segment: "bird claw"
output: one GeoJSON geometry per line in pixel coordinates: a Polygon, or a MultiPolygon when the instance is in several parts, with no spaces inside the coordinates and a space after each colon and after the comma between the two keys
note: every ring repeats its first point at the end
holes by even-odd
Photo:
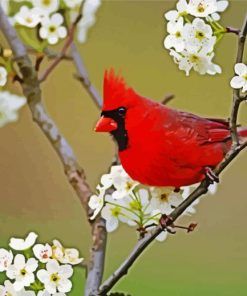
{"type": "Polygon", "coordinates": [[[206,176],[209,180],[210,184],[213,184],[214,182],[219,183],[219,178],[210,167],[205,167],[205,174],[206,176]]]}

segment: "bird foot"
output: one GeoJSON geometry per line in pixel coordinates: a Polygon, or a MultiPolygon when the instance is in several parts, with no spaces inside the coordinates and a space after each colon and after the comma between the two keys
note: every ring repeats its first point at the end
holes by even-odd
{"type": "Polygon", "coordinates": [[[210,184],[213,184],[214,182],[219,183],[219,178],[210,167],[205,167],[205,174],[206,176],[209,180],[210,184]]]}
{"type": "Polygon", "coordinates": [[[173,229],[176,228],[178,228],[187,230],[187,233],[194,231],[197,225],[197,223],[190,223],[190,225],[189,226],[185,226],[175,225],[173,221],[174,221],[173,218],[167,215],[163,214],[160,219],[159,221],[162,228],[168,232],[172,234],[174,234],[177,232],[173,229]]]}

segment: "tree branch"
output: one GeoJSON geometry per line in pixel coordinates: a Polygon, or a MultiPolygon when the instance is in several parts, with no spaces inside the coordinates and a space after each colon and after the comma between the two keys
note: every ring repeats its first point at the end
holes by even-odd
{"type": "MultiPolygon", "coordinates": [[[[161,225],[157,225],[152,231],[151,233],[146,234],[146,236],[138,242],[128,257],[120,266],[100,287],[95,296],[105,296],[111,289],[123,276],[127,274],[129,269],[146,248],[163,230],[161,225]]],[[[247,147],[247,141],[241,144],[235,139],[238,138],[237,133],[237,126],[236,122],[240,103],[244,100],[240,96],[240,92],[237,93],[234,93],[233,104],[232,106],[231,127],[236,127],[231,129],[232,145],[231,149],[226,155],[223,161],[218,165],[214,171],[215,175],[219,176],[221,173],[243,149],[247,147]]],[[[190,195],[187,199],[182,202],[177,208],[173,210],[169,216],[172,222],[171,223],[177,219],[193,202],[201,196],[207,193],[210,184],[210,180],[207,178],[201,182],[201,183],[190,195]]],[[[243,24],[241,32],[239,36],[239,41],[237,57],[237,62],[241,62],[243,57],[244,48],[247,31],[247,15],[243,24]]]]}
{"type": "Polygon", "coordinates": [[[70,47],[71,47],[71,55],[73,59],[77,72],[76,78],[81,82],[83,86],[91,97],[98,108],[101,108],[102,106],[102,98],[101,98],[93,84],[91,83],[87,72],[83,62],[75,44],[76,43],[72,43],[70,47]]]}
{"type": "MultiPolygon", "coordinates": [[[[14,54],[14,57],[22,75],[23,81],[21,85],[28,102],[28,104],[34,120],[46,136],[58,155],[63,165],[65,172],[70,183],[74,189],[82,204],[88,216],[89,215],[88,202],[89,198],[91,195],[91,191],[86,179],[85,173],[78,163],[73,151],[69,144],[59,131],[56,125],[46,112],[46,111],[42,103],[42,98],[40,84],[35,70],[28,55],[25,47],[17,35],[15,30],[10,24],[0,5],[0,28],[7,40],[14,54]]],[[[91,252],[91,258],[90,265],[88,268],[87,287],[87,291],[92,291],[97,290],[101,282],[104,268],[104,264],[106,237],[105,223],[103,219],[99,218],[91,224],[92,226],[93,246],[91,252]]]]}
{"type": "MultiPolygon", "coordinates": [[[[233,91],[233,98],[232,102],[233,105],[230,120],[230,125],[231,135],[233,142],[235,146],[239,145],[239,138],[237,132],[237,120],[240,103],[242,102],[242,99],[240,95],[240,90],[237,89],[233,91]]],[[[236,60],[236,63],[241,63],[243,59],[244,48],[247,32],[247,15],[246,13],[245,19],[243,23],[242,28],[239,34],[238,43],[238,48],[236,60]]]]}

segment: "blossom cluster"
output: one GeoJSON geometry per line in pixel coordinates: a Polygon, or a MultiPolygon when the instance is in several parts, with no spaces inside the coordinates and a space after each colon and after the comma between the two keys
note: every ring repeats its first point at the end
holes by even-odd
{"type": "Polygon", "coordinates": [[[51,0],[47,1],[39,0],[30,0],[24,1],[16,0],[12,1],[8,0],[3,0],[1,4],[5,12],[9,17],[12,24],[18,28],[21,36],[28,44],[41,51],[48,44],[52,45],[58,43],[59,40],[64,38],[67,36],[68,32],[67,24],[73,22],[79,14],[82,6],[82,17],[77,26],[78,30],[77,33],[78,41],[82,43],[86,40],[87,30],[95,23],[95,14],[102,1],[100,0],[51,0]],[[20,28],[36,28],[40,40],[33,39],[28,33],[20,28]],[[18,4],[18,8],[16,12],[16,1],[18,4]]]}
{"type": "Polygon", "coordinates": [[[71,278],[73,274],[73,270],[72,266],[82,262],[84,258],[79,258],[79,251],[73,248],[64,248],[58,240],[53,240],[53,244],[51,245],[47,243],[45,244],[35,243],[38,237],[36,233],[30,232],[25,239],[17,238],[11,238],[9,244],[10,250],[0,248],[0,272],[5,273],[5,280],[3,285],[0,285],[0,296],[4,296],[8,295],[15,296],[48,296],[52,295],[61,296],[66,296],[67,292],[71,291],[72,287],[71,278]]]}
{"type": "Polygon", "coordinates": [[[180,70],[184,70],[187,76],[188,76],[192,68],[193,69],[202,75],[207,74],[213,75],[221,72],[221,67],[213,62],[215,45],[226,31],[218,22],[220,18],[219,12],[223,12],[228,6],[228,1],[222,0],[187,0],[179,0],[176,5],[177,10],[172,10],[165,13],[165,17],[168,22],[167,25],[167,30],[169,34],[164,41],[165,48],[170,50],[170,54],[173,58],[175,63],[178,64],[180,70]]]}
{"type": "MultiPolygon", "coordinates": [[[[115,231],[121,222],[129,226],[135,226],[140,233],[147,232],[151,230],[156,225],[158,225],[162,214],[169,215],[173,209],[177,207],[184,199],[186,199],[196,185],[184,187],[178,192],[175,192],[173,187],[150,187],[144,186],[130,178],[121,165],[112,166],[109,174],[104,174],[101,178],[101,184],[97,186],[98,193],[91,196],[89,202],[89,206],[94,212],[90,219],[94,219],[100,213],[106,222],[106,228],[108,232],[115,231]],[[111,194],[108,193],[110,188],[111,194]]],[[[184,215],[191,215],[195,213],[194,206],[200,201],[198,200],[185,210],[184,215]]],[[[162,232],[156,239],[162,241],[167,238],[167,232],[162,232]]],[[[210,192],[215,193],[215,185],[210,185],[210,192]]]]}

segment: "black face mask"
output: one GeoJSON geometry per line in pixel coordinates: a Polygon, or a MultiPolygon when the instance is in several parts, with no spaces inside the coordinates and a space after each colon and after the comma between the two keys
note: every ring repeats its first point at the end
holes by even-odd
{"type": "Polygon", "coordinates": [[[122,151],[126,149],[128,145],[128,133],[126,129],[125,128],[125,120],[127,109],[124,107],[119,107],[119,108],[107,111],[102,111],[101,116],[107,117],[112,119],[118,124],[118,128],[115,130],[110,132],[111,134],[117,142],[119,149],[119,151],[122,151]]]}

